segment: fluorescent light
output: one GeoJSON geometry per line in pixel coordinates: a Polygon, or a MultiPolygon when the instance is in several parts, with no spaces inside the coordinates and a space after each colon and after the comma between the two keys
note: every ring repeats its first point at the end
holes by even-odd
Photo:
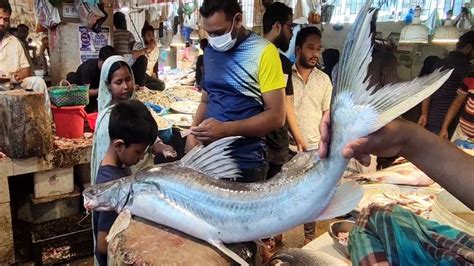
{"type": "Polygon", "coordinates": [[[436,29],[433,38],[433,43],[457,43],[460,36],[459,30],[454,26],[453,25],[452,20],[448,19],[445,22],[444,26],[440,27],[436,29]]]}
{"type": "Polygon", "coordinates": [[[190,39],[193,40],[199,40],[200,38],[198,30],[194,29],[191,33],[190,35],[190,39]]]}
{"type": "Polygon", "coordinates": [[[178,30],[176,35],[174,36],[173,37],[170,46],[177,46],[175,47],[185,46],[186,42],[184,38],[180,32],[180,25],[178,25],[178,30]]]}
{"type": "Polygon", "coordinates": [[[130,8],[126,5],[124,5],[118,10],[123,13],[128,13],[130,10],[130,8]]]}

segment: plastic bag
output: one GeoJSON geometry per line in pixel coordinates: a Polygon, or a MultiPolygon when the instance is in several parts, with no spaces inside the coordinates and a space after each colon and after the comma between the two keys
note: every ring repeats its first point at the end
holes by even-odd
{"type": "Polygon", "coordinates": [[[100,32],[101,27],[103,23],[107,18],[107,14],[101,9],[99,5],[91,5],[88,3],[80,0],[75,2],[76,4],[76,8],[78,12],[81,23],[86,27],[93,30],[96,33],[100,32]]]}
{"type": "Polygon", "coordinates": [[[37,23],[38,24],[47,29],[50,29],[56,27],[61,21],[59,10],[53,6],[51,4],[48,0],[35,0],[35,12],[37,23]]]}

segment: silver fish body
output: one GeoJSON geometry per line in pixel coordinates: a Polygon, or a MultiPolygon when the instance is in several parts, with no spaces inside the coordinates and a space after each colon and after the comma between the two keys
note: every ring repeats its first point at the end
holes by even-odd
{"type": "MultiPolygon", "coordinates": [[[[254,183],[238,183],[215,179],[191,169],[183,168],[176,163],[172,163],[153,167],[139,173],[135,177],[131,177],[106,190],[107,198],[122,199],[114,205],[119,207],[118,211],[125,208],[135,215],[171,227],[208,242],[217,241],[228,243],[251,241],[271,236],[303,223],[311,221],[328,205],[336,186],[338,178],[334,177],[341,174],[341,166],[348,163],[340,157],[339,163],[332,160],[319,161],[320,167],[312,167],[309,171],[300,173],[291,171],[281,173],[270,181],[254,183]],[[332,176],[327,172],[329,165],[334,168],[332,176]],[[128,189],[129,194],[124,196],[128,189]]],[[[94,199],[85,192],[85,198],[94,199]]],[[[309,158],[313,155],[309,154],[305,157],[309,158]]]]}

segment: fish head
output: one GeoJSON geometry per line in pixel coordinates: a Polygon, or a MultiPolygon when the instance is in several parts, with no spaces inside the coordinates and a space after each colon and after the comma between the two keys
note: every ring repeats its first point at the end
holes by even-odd
{"type": "Polygon", "coordinates": [[[84,203],[84,207],[88,210],[103,211],[114,211],[120,212],[126,204],[127,202],[131,187],[133,177],[126,177],[121,179],[99,184],[86,188],[83,192],[84,203]]]}

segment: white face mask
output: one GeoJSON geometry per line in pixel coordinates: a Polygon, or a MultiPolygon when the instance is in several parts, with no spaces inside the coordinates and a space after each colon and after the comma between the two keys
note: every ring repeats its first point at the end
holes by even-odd
{"type": "Polygon", "coordinates": [[[225,52],[229,50],[235,45],[237,41],[237,37],[236,36],[233,40],[232,37],[232,33],[235,21],[234,20],[232,26],[231,30],[227,33],[220,36],[213,37],[209,36],[208,39],[209,43],[213,49],[219,52],[225,52]]]}

